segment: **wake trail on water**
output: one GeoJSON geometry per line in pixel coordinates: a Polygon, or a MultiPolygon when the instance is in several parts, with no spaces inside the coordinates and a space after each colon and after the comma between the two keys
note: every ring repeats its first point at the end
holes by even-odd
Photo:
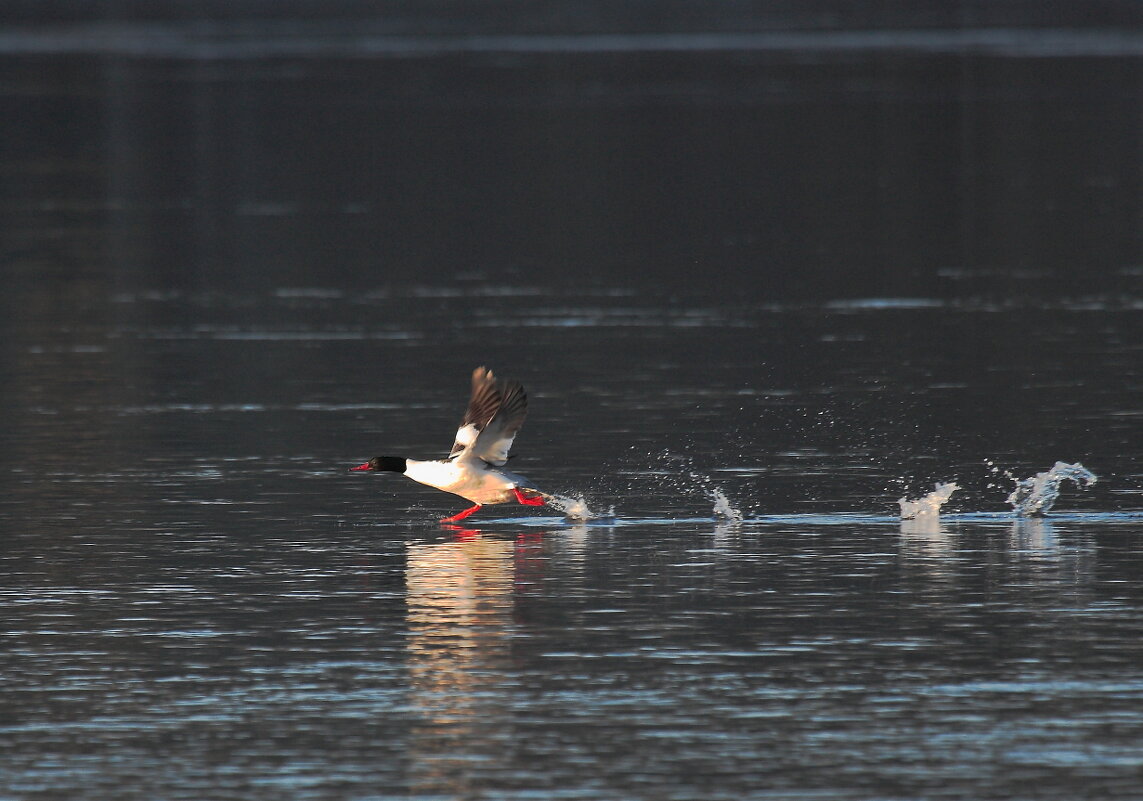
{"type": "MultiPolygon", "coordinates": [[[[642,468],[629,474],[638,476],[638,483],[630,485],[621,491],[643,497],[665,492],[676,498],[700,496],[708,502],[711,518],[722,523],[737,524],[745,520],[746,516],[722,489],[714,484],[714,479],[704,472],[693,469],[690,458],[667,451],[657,455],[648,455],[657,463],[649,470],[642,468]]],[[[582,493],[544,493],[543,497],[548,506],[563,513],[566,521],[597,523],[617,520],[616,506],[612,505],[605,511],[592,505],[582,493]]]]}
{"type": "MultiPolygon", "coordinates": [[[[572,522],[598,522],[616,519],[615,505],[610,506],[606,512],[591,507],[583,495],[574,496],[551,493],[541,493],[546,503],[558,511],[563,512],[566,520],[572,522]]],[[[720,488],[713,488],[709,493],[709,498],[712,504],[712,517],[716,520],[733,524],[741,523],[746,519],[745,515],[728,497],[720,488]]]]}
{"type": "MultiPolygon", "coordinates": [[[[1006,498],[1016,518],[1046,516],[1059,498],[1062,484],[1069,480],[1082,489],[1097,483],[1097,476],[1081,464],[1057,461],[1052,468],[1024,479],[1017,479],[1009,472],[1003,472],[1016,486],[1006,498]]],[[[711,476],[691,470],[681,471],[672,481],[677,494],[702,494],[710,504],[711,519],[736,526],[743,523],[768,522],[788,518],[792,520],[801,516],[747,516],[722,488],[715,486],[711,476]]],[[[926,524],[939,524],[942,508],[961,487],[955,480],[936,483],[932,492],[916,499],[902,497],[898,499],[901,521],[915,521],[926,524]]],[[[566,521],[576,523],[598,523],[619,522],[615,506],[611,505],[605,511],[590,504],[583,494],[541,493],[547,505],[562,513],[566,521]]],[[[836,517],[852,522],[853,514],[846,513],[825,517],[836,517]]],[[[967,516],[994,514],[969,512],[967,516]]],[[[1002,472],[993,467],[994,474],[1002,472]]],[[[822,515],[809,515],[815,519],[822,515]]]]}
{"type": "MultiPolygon", "coordinates": [[[[584,497],[547,493],[541,493],[547,505],[563,513],[565,521],[598,523],[610,521],[614,522],[617,518],[614,506],[610,506],[606,512],[592,508],[584,497]]],[[[711,493],[713,519],[732,524],[742,523],[746,518],[743,512],[737,508],[722,490],[716,488],[711,493]]]]}

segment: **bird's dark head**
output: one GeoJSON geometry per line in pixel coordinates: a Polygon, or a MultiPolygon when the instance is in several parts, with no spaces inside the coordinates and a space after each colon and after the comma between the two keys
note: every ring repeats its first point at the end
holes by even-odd
{"type": "Polygon", "coordinates": [[[367,462],[356,467],[350,468],[351,471],[389,471],[393,472],[404,473],[407,466],[405,458],[399,457],[381,456],[372,458],[367,462]]]}

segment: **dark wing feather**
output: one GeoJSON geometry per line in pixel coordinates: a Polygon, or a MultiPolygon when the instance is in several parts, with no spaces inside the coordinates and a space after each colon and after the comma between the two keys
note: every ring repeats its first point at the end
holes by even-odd
{"type": "Polygon", "coordinates": [[[491,370],[483,367],[477,367],[472,374],[472,389],[469,403],[460,425],[473,424],[482,428],[489,422],[500,408],[502,400],[502,387],[506,382],[496,379],[491,370]]]}
{"type": "Polygon", "coordinates": [[[457,436],[449,458],[459,458],[466,450],[471,454],[494,465],[503,465],[507,460],[510,447],[527,414],[527,396],[520,382],[498,379],[487,368],[479,367],[472,374],[472,392],[468,406],[457,432],[457,436]]]}

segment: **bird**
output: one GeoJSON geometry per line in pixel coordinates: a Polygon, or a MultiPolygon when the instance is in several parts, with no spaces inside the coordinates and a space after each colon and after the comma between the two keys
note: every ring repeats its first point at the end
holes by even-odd
{"type": "Polygon", "coordinates": [[[439,522],[450,523],[466,519],[484,506],[515,501],[526,506],[543,506],[547,495],[539,490],[525,477],[504,469],[513,442],[527,415],[527,396],[523,386],[517,381],[497,378],[490,369],[482,366],[473,370],[471,395],[448,458],[438,460],[419,460],[393,456],[374,457],[349,471],[397,472],[417,482],[468,499],[475,505],[439,522]]]}

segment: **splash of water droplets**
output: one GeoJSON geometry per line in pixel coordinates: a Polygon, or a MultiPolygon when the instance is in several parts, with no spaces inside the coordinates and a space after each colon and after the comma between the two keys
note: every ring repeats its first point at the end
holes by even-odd
{"type": "Polygon", "coordinates": [[[720,489],[716,488],[712,491],[713,509],[713,514],[717,519],[733,523],[740,523],[744,519],[744,515],[740,510],[733,506],[725,494],[720,489]]]}
{"type": "Polygon", "coordinates": [[[1037,517],[1045,515],[1049,512],[1060,494],[1060,486],[1063,481],[1070,480],[1082,489],[1094,484],[1098,477],[1078,462],[1071,464],[1058,461],[1050,470],[1038,473],[1034,476],[1017,481],[1016,486],[1007,499],[1018,517],[1037,517]]]}
{"type": "Polygon", "coordinates": [[[935,485],[934,491],[917,500],[909,500],[905,497],[901,497],[898,502],[900,506],[902,520],[911,520],[924,517],[933,517],[938,516],[942,505],[947,502],[953,493],[960,488],[955,482],[939,483],[935,485]]]}
{"type": "Polygon", "coordinates": [[[612,518],[615,516],[613,506],[605,514],[591,509],[583,496],[575,497],[550,494],[545,494],[545,500],[547,504],[564,513],[566,519],[570,521],[583,522],[612,518]]]}

